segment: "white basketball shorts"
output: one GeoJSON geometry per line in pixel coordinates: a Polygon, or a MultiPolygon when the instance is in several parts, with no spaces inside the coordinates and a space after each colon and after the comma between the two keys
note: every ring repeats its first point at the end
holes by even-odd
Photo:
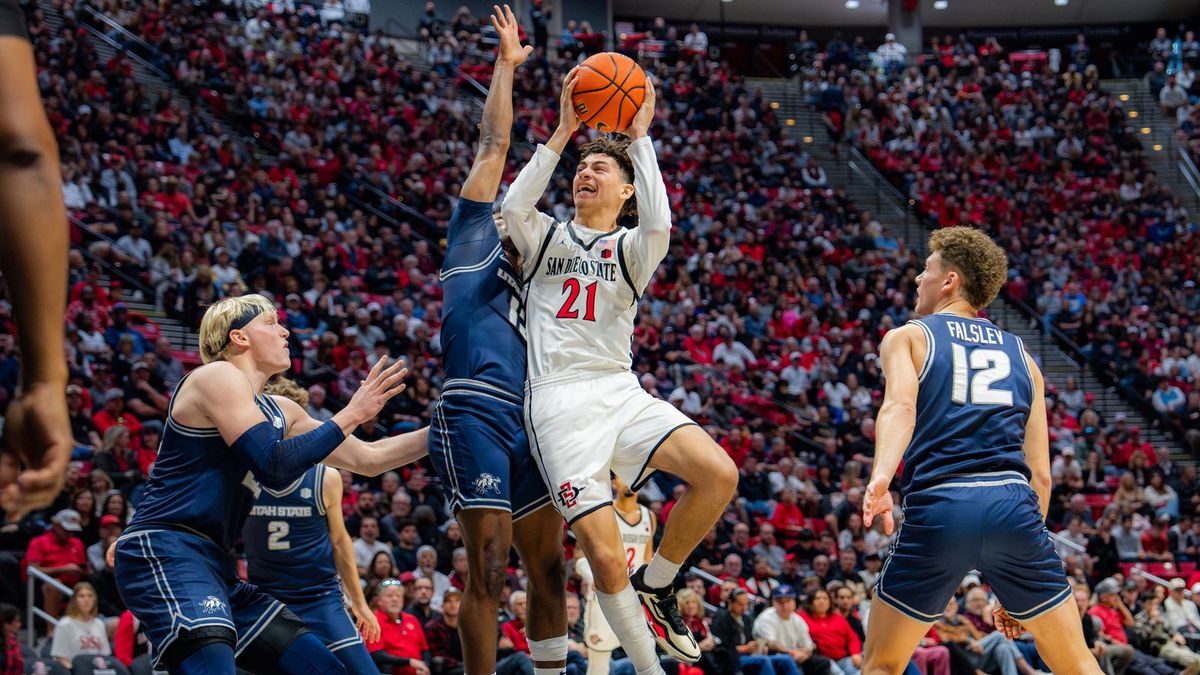
{"type": "Polygon", "coordinates": [[[655,452],[675,430],[696,423],[668,402],[654,397],[643,389],[632,372],[623,371],[610,374],[596,374],[573,372],[539,378],[526,384],[525,420],[532,453],[547,485],[553,502],[568,524],[589,513],[612,503],[610,470],[637,491],[655,471],[647,466],[655,452]]]}

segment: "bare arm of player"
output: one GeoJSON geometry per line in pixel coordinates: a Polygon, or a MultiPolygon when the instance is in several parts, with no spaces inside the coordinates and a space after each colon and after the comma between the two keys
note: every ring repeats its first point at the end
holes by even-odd
{"type": "Polygon", "coordinates": [[[1026,353],[1025,357],[1033,383],[1030,411],[1025,431],[1024,448],[1025,461],[1031,472],[1031,484],[1038,497],[1041,515],[1044,521],[1047,515],[1050,502],[1051,480],[1047,416],[1045,406],[1044,384],[1041,372],[1030,356],[1026,353]]]}
{"type": "MultiPolygon", "coordinates": [[[[360,475],[375,476],[387,471],[416,461],[427,455],[428,429],[424,428],[419,430],[370,442],[365,442],[349,434],[322,462],[337,468],[344,468],[360,475]]],[[[320,427],[322,423],[308,415],[306,411],[293,401],[277,396],[272,397],[287,417],[289,426],[288,438],[302,435],[320,427]]]]}
{"type": "Polygon", "coordinates": [[[509,147],[513,115],[512,86],[515,69],[525,62],[532,50],[531,46],[521,46],[518,30],[519,24],[509,6],[505,5],[502,9],[496,6],[491,21],[500,39],[497,57],[480,124],[479,148],[470,173],[459,194],[464,198],[480,202],[491,202],[495,199],[504,170],[509,147]]]}
{"type": "Polygon", "coordinates": [[[67,366],[63,352],[68,247],[67,220],[61,189],[61,171],[57,144],[43,108],[37,82],[34,55],[29,40],[22,36],[0,34],[0,146],[0,255],[0,270],[8,280],[21,353],[20,385],[6,412],[5,439],[7,450],[24,461],[24,470],[14,477],[16,467],[11,464],[0,475],[4,508],[14,521],[30,509],[48,506],[61,490],[73,444],[65,401],[67,366]]]}
{"type": "Polygon", "coordinates": [[[580,122],[571,104],[571,95],[577,76],[574,69],[568,73],[560,99],[560,117],[558,127],[546,144],[538,145],[531,160],[520,172],[509,188],[501,207],[501,214],[513,242],[523,258],[530,259],[536,256],[538,247],[554,222],[552,217],[537,211],[537,205],[545,192],[550,179],[559,161],[561,153],[578,127],[580,122]]]}
{"type": "Polygon", "coordinates": [[[328,469],[324,472],[322,484],[322,494],[332,547],[335,565],[346,595],[350,600],[357,628],[367,642],[379,641],[380,629],[377,618],[368,606],[361,586],[351,538],[346,529],[341,509],[341,504],[344,487],[340,473],[336,470],[328,469]]]}
{"type": "Polygon", "coordinates": [[[917,355],[925,353],[924,334],[917,326],[910,324],[893,330],[886,334],[880,345],[880,355],[886,384],[883,403],[877,419],[876,448],[872,477],[865,491],[863,502],[864,525],[869,527],[877,515],[883,517],[885,532],[890,535],[894,530],[893,503],[889,487],[905,451],[909,444],[915,427],[919,364],[917,355]]]}

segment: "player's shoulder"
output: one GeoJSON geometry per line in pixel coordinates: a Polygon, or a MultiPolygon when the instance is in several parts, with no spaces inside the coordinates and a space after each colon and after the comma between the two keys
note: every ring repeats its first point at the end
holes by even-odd
{"type": "Polygon", "coordinates": [[[902,325],[891,329],[884,335],[881,344],[881,348],[899,343],[910,343],[916,339],[924,339],[924,333],[925,329],[922,324],[915,320],[911,320],[902,325]]]}

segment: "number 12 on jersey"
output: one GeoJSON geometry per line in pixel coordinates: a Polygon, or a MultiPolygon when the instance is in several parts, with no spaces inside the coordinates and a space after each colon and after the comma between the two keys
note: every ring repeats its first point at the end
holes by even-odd
{"type": "MultiPolygon", "coordinates": [[[[575,306],[581,291],[581,284],[579,280],[574,278],[566,278],[563,283],[563,292],[566,296],[563,304],[557,313],[555,318],[564,319],[580,319],[579,311],[575,306]]],[[[588,321],[596,321],[595,314],[595,304],[598,282],[594,282],[582,289],[586,294],[584,313],[582,319],[588,321]]]]}
{"type": "Polygon", "coordinates": [[[1012,371],[1009,355],[1002,350],[978,348],[973,350],[968,357],[965,347],[959,344],[951,344],[953,359],[953,382],[951,398],[954,403],[965,405],[969,402],[978,405],[1013,405],[1013,392],[1005,390],[992,389],[991,385],[1008,377],[1012,371]],[[968,388],[970,396],[968,401],[968,388]]]}

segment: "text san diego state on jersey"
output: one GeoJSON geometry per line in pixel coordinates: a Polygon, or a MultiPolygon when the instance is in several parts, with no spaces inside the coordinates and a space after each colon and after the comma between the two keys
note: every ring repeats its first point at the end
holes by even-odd
{"type": "Polygon", "coordinates": [[[1034,394],[1032,380],[1021,339],[998,328],[988,320],[968,318],[946,313],[938,313],[912,321],[925,332],[928,347],[919,379],[916,422],[913,437],[905,453],[902,489],[906,494],[938,483],[953,476],[1004,471],[1018,471],[1028,478],[1030,473],[1024,459],[1025,430],[1034,394]]]}
{"type": "Polygon", "coordinates": [[[493,204],[460,198],[449,225],[448,246],[441,272],[443,291],[443,309],[441,335],[447,379],[470,379],[483,381],[519,395],[525,386],[526,348],[524,333],[525,314],[521,296],[521,283],[503,251],[492,212],[493,204]]]}
{"type": "Polygon", "coordinates": [[[323,592],[338,591],[337,575],[324,505],[323,482],[327,467],[317,464],[284,490],[276,491],[262,486],[243,531],[249,581],[276,597],[285,601],[295,598],[310,598],[323,592]]]}

